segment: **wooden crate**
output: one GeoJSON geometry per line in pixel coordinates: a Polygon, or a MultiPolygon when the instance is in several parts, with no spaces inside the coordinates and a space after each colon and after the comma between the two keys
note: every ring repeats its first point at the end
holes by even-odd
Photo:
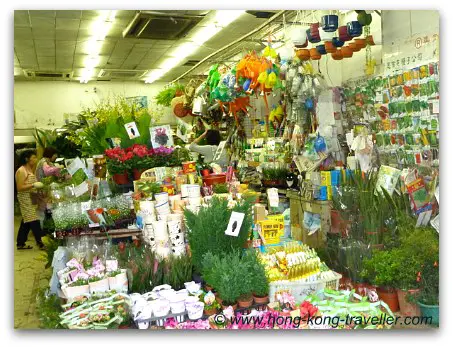
{"type": "Polygon", "coordinates": [[[297,192],[288,191],[287,197],[289,198],[290,202],[291,235],[293,239],[301,241],[311,247],[316,248],[322,248],[326,247],[327,232],[329,231],[331,226],[330,215],[330,202],[328,201],[306,200],[300,197],[297,192]],[[321,229],[317,231],[312,235],[308,235],[308,231],[303,227],[304,211],[313,213],[320,214],[321,218],[321,229]]]}

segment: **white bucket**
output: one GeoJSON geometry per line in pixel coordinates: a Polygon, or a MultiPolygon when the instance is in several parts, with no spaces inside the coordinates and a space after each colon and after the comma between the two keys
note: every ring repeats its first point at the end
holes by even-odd
{"type": "Polygon", "coordinates": [[[161,258],[167,258],[170,254],[171,253],[170,248],[166,247],[162,247],[158,245],[156,247],[156,254],[161,258]]]}
{"type": "Polygon", "coordinates": [[[160,204],[156,206],[156,210],[159,216],[160,215],[166,215],[171,213],[171,212],[168,201],[167,202],[160,204]]]}
{"type": "Polygon", "coordinates": [[[172,254],[177,257],[182,256],[180,255],[185,255],[186,251],[186,247],[184,246],[180,246],[176,247],[172,247],[172,254]]]}
{"type": "Polygon", "coordinates": [[[156,201],[156,205],[161,205],[161,204],[169,201],[169,196],[167,192],[162,192],[154,195],[156,201]]]}
{"type": "Polygon", "coordinates": [[[169,201],[171,209],[174,210],[176,206],[175,201],[180,201],[181,199],[181,194],[179,194],[175,195],[169,196],[169,201]]]}
{"type": "Polygon", "coordinates": [[[170,309],[170,302],[167,300],[163,299],[159,299],[152,302],[152,310],[154,314],[155,317],[161,317],[165,316],[169,313],[170,309]]]}
{"type": "Polygon", "coordinates": [[[168,241],[168,235],[166,222],[162,221],[157,221],[153,223],[154,235],[155,240],[164,242],[168,241]]]}
{"type": "Polygon", "coordinates": [[[181,187],[181,197],[184,198],[188,196],[188,186],[189,188],[190,184],[182,184],[181,187]]]}
{"type": "Polygon", "coordinates": [[[178,234],[183,232],[182,223],[182,221],[180,220],[170,220],[172,221],[167,221],[168,231],[170,235],[174,234],[178,234]]]}
{"type": "Polygon", "coordinates": [[[188,312],[188,315],[189,319],[194,320],[200,319],[202,317],[204,308],[204,303],[202,302],[196,302],[192,303],[186,304],[186,308],[188,312]]]}
{"type": "Polygon", "coordinates": [[[192,198],[198,198],[201,196],[201,192],[200,187],[199,185],[189,185],[187,188],[187,192],[189,199],[192,198]]]}
{"type": "Polygon", "coordinates": [[[186,295],[178,294],[174,294],[168,297],[170,304],[171,311],[174,315],[175,314],[181,313],[185,311],[185,300],[187,296],[186,295]]]}
{"type": "Polygon", "coordinates": [[[154,202],[152,201],[140,201],[139,206],[140,204],[140,211],[142,211],[143,215],[153,215],[155,214],[154,209],[154,202]]]}
{"type": "Polygon", "coordinates": [[[198,207],[201,206],[201,197],[194,197],[196,198],[189,197],[188,200],[189,205],[192,206],[198,207]]]}
{"type": "Polygon", "coordinates": [[[184,246],[184,235],[181,231],[181,233],[175,234],[170,235],[171,245],[172,243],[172,248],[184,246]]]}

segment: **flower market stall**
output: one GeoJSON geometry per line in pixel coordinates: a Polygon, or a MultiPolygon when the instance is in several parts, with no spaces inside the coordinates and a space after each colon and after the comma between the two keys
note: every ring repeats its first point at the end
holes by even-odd
{"type": "Polygon", "coordinates": [[[53,235],[49,236],[47,260],[53,271],[47,301],[58,300],[53,325],[67,329],[291,329],[392,329],[398,317],[432,317],[428,324],[439,325],[439,62],[413,62],[402,68],[376,69],[371,53],[380,37],[372,32],[372,21],[381,20],[379,12],[359,10],[344,16],[334,10],[316,17],[314,12],[302,17],[302,11],[291,11],[291,21],[282,16],[283,26],[270,25],[280,12],[250,34],[263,47],[243,50],[246,39],[227,45],[195,64],[190,70],[158,91],[152,107],[144,107],[122,98],[106,99],[64,128],[73,131],[67,140],[78,146],[78,154],[65,159],[66,175],[44,182],[53,235]],[[363,49],[365,77],[333,83],[326,62],[347,60],[363,49]],[[177,125],[158,121],[161,109],[170,112],[177,125]]]}

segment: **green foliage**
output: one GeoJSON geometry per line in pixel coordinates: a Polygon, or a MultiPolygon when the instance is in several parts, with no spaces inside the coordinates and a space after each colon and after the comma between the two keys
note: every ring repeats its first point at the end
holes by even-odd
{"type": "Polygon", "coordinates": [[[175,289],[180,289],[184,287],[184,282],[189,282],[192,278],[193,268],[190,257],[187,255],[176,257],[171,256],[164,260],[160,260],[147,244],[139,246],[132,244],[121,244],[115,247],[115,255],[118,260],[119,267],[128,269],[129,286],[130,292],[143,293],[149,292],[156,286],[164,284],[169,284],[175,289]]]}
{"type": "Polygon", "coordinates": [[[40,322],[40,329],[64,329],[60,324],[60,315],[63,311],[61,307],[61,301],[59,297],[55,294],[50,294],[50,295],[46,293],[47,289],[42,289],[38,291],[36,303],[36,312],[40,322]]]}
{"type": "Polygon", "coordinates": [[[162,191],[161,184],[154,182],[144,181],[140,181],[138,182],[137,183],[137,187],[139,191],[144,193],[144,195],[154,198],[154,194],[159,193],[162,191]]]}
{"type": "Polygon", "coordinates": [[[112,175],[117,174],[122,174],[130,169],[130,166],[128,161],[122,162],[118,160],[114,159],[107,158],[107,168],[108,172],[112,175]]]}
{"type": "Polygon", "coordinates": [[[220,184],[215,184],[213,187],[213,192],[216,194],[225,194],[229,193],[228,185],[226,183],[222,183],[220,184]]]}
{"type": "Polygon", "coordinates": [[[184,283],[192,280],[193,266],[190,257],[187,255],[182,255],[177,257],[175,256],[171,256],[165,260],[165,265],[167,270],[163,278],[163,283],[171,285],[173,289],[178,290],[184,288],[184,283]]]}
{"type": "Polygon", "coordinates": [[[252,225],[251,210],[251,202],[244,200],[231,209],[228,208],[228,200],[213,197],[208,206],[202,206],[197,214],[186,209],[184,213],[188,230],[188,238],[192,255],[192,260],[196,270],[201,271],[202,267],[202,257],[209,251],[215,254],[228,253],[242,248],[248,237],[252,225]],[[238,237],[233,237],[224,234],[227,228],[232,211],[244,213],[245,215],[238,237]]]}
{"type": "Polygon", "coordinates": [[[191,161],[192,159],[191,154],[190,156],[190,151],[185,148],[181,147],[177,147],[171,154],[166,166],[174,167],[172,166],[181,166],[182,162],[191,161]]]}
{"type": "Polygon", "coordinates": [[[375,251],[371,259],[366,259],[364,262],[364,268],[362,272],[363,276],[371,281],[371,283],[377,286],[390,287],[395,288],[399,274],[399,265],[396,260],[401,258],[398,254],[401,251],[397,249],[395,249],[388,251],[375,251]]]}
{"type": "Polygon", "coordinates": [[[247,251],[243,258],[247,265],[248,269],[248,275],[250,278],[250,291],[254,294],[258,296],[265,296],[269,294],[269,285],[264,266],[259,260],[256,251],[247,251]]]}
{"type": "Polygon", "coordinates": [[[54,254],[58,247],[63,245],[63,241],[58,239],[56,239],[50,236],[44,236],[43,238],[42,236],[42,241],[46,248],[45,250],[46,254],[46,262],[45,269],[49,268],[52,264],[54,254]]]}
{"type": "Polygon", "coordinates": [[[417,294],[409,296],[409,301],[413,302],[416,301],[426,305],[439,305],[439,269],[438,262],[428,262],[423,265],[422,270],[420,275],[421,283],[421,291],[417,294]]]}
{"type": "Polygon", "coordinates": [[[157,104],[162,106],[169,107],[171,106],[171,102],[176,95],[177,90],[178,91],[184,91],[184,86],[180,84],[179,84],[174,85],[165,87],[162,91],[159,92],[155,98],[157,104]]]}
{"type": "Polygon", "coordinates": [[[281,168],[275,167],[277,168],[264,168],[262,172],[264,181],[265,180],[286,180],[287,175],[289,171],[285,168],[281,168]]]}

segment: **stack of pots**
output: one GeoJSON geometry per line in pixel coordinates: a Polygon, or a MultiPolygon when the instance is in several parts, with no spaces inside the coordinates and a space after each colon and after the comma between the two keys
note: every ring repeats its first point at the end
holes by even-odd
{"type": "Polygon", "coordinates": [[[183,218],[183,214],[171,214],[167,216],[167,223],[170,240],[171,244],[172,254],[176,256],[185,254],[184,228],[183,218]]]}
{"type": "Polygon", "coordinates": [[[310,26],[310,28],[306,30],[308,41],[312,43],[319,43],[321,40],[319,30],[320,23],[312,23],[310,26]]]}

